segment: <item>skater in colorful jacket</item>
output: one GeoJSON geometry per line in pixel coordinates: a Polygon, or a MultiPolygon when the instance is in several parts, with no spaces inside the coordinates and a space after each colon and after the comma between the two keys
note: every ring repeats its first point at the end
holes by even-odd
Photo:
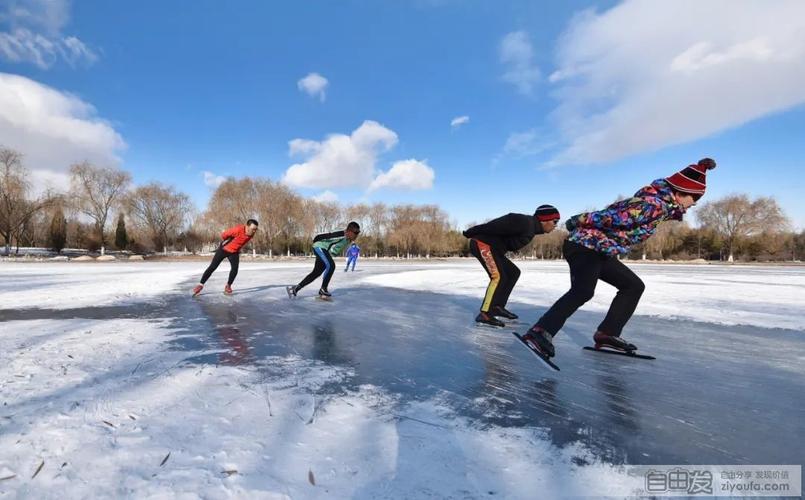
{"type": "Polygon", "coordinates": [[[230,264],[230,271],[228,280],[223,292],[228,295],[232,294],[232,285],[238,273],[240,250],[251,240],[258,229],[258,222],[253,219],[249,219],[246,223],[232,227],[222,232],[221,237],[223,241],[219,245],[210,264],[203,274],[200,282],[193,290],[193,296],[198,295],[202,290],[206,282],[224,259],[228,259],[230,264]]]}
{"type": "Polygon", "coordinates": [[[536,235],[549,233],[555,228],[560,215],[557,209],[550,205],[540,205],[533,215],[510,213],[483,224],[472,227],[463,232],[464,236],[470,239],[470,251],[481,263],[490,279],[476,322],[501,327],[506,325],[496,317],[518,319],[517,315],[507,310],[506,306],[510,295],[520,275],[520,269],[505,256],[506,252],[515,252],[528,245],[536,235]]]}
{"type": "Polygon", "coordinates": [[[344,270],[345,272],[349,270],[350,264],[352,265],[352,271],[354,272],[355,268],[360,252],[360,248],[357,244],[353,242],[349,247],[346,252],[347,256],[346,266],[344,270]]]}
{"type": "Polygon", "coordinates": [[[615,203],[600,211],[579,214],[570,218],[565,224],[570,233],[563,245],[563,254],[570,267],[571,289],[555,302],[551,307],[524,336],[525,340],[548,356],[555,354],[552,338],[576,310],[593,297],[597,282],[601,280],[619,289],[606,315],[593,336],[596,349],[605,346],[627,352],[636,351],[636,346],[620,338],[623,328],[634,312],[645,287],[641,279],[619,260],[618,256],[627,254],[632,246],[648,239],[656,230],[659,223],[666,220],[681,220],[684,213],[704,195],[706,186],[706,173],[717,165],[712,159],[706,158],[666,178],[658,179],[641,189],[632,197],[615,203]]]}
{"type": "Polygon", "coordinates": [[[335,264],[331,255],[338,255],[342,253],[347,243],[354,241],[360,233],[360,229],[359,224],[353,221],[348,224],[346,230],[317,235],[314,239],[313,250],[316,256],[316,261],[313,269],[298,285],[285,287],[289,297],[295,297],[300,290],[309,284],[321,275],[324,274],[322,285],[319,291],[319,296],[323,298],[329,298],[331,295],[328,290],[329,283],[335,269],[335,264]]]}

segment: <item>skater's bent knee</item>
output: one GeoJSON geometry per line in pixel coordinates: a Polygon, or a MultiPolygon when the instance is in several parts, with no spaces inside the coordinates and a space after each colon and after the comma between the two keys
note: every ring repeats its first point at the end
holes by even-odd
{"type": "Polygon", "coordinates": [[[585,303],[592,299],[594,295],[595,288],[585,287],[580,287],[579,288],[575,288],[571,289],[573,297],[580,303],[585,303]]]}

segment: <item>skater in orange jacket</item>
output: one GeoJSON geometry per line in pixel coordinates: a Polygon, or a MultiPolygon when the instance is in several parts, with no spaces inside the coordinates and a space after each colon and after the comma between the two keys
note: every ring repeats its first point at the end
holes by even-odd
{"type": "Polygon", "coordinates": [[[251,240],[257,231],[259,225],[257,220],[249,219],[246,223],[232,227],[222,232],[221,236],[222,241],[216,251],[210,264],[203,274],[200,282],[193,290],[193,296],[198,295],[202,290],[206,282],[224,259],[228,259],[230,264],[230,271],[228,280],[223,292],[228,295],[232,294],[232,285],[237,275],[239,266],[239,257],[241,249],[251,240]]]}

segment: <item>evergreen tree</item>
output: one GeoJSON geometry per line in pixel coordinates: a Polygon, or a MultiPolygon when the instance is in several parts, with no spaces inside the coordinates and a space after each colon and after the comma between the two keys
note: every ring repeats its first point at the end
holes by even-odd
{"type": "Polygon", "coordinates": [[[124,250],[129,246],[129,241],[126,229],[124,217],[122,213],[120,213],[118,219],[116,231],[115,236],[115,245],[118,250],[124,250]]]}
{"type": "Polygon", "coordinates": [[[50,227],[49,236],[49,244],[50,248],[58,253],[60,253],[65,246],[67,238],[67,223],[61,206],[58,206],[54,212],[50,227]]]}

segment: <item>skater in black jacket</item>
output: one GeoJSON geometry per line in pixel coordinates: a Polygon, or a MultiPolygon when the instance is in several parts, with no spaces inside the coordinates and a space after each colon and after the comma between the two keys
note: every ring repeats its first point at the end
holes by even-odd
{"type": "Polygon", "coordinates": [[[555,228],[560,215],[557,209],[550,205],[540,205],[533,215],[510,213],[483,224],[472,227],[464,231],[463,235],[470,239],[470,252],[479,260],[489,276],[490,280],[480,311],[475,320],[480,323],[496,326],[506,326],[497,317],[516,320],[518,316],[505,309],[509,297],[520,275],[520,269],[504,254],[517,251],[530,243],[535,235],[550,233],[555,228]]]}

